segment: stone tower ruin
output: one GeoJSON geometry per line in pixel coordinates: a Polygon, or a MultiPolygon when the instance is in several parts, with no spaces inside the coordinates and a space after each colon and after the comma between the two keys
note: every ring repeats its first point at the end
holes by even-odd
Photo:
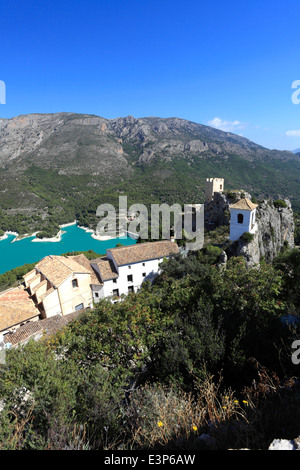
{"type": "Polygon", "coordinates": [[[222,178],[208,178],[206,179],[205,190],[205,202],[208,203],[212,202],[214,194],[215,192],[219,193],[223,191],[224,189],[224,179],[222,178]]]}

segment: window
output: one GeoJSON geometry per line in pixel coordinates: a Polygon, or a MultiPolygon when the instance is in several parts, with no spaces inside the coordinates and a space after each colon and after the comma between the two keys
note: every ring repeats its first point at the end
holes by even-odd
{"type": "Polygon", "coordinates": [[[129,294],[130,292],[134,292],[134,286],[128,286],[128,290],[129,294]]]}
{"type": "Polygon", "coordinates": [[[119,289],[114,289],[113,292],[113,296],[118,296],[119,298],[119,289]]]}
{"type": "Polygon", "coordinates": [[[117,283],[117,279],[113,279],[113,283],[117,283]]]}
{"type": "Polygon", "coordinates": [[[131,266],[129,264],[128,269],[131,269],[131,266]]]}
{"type": "Polygon", "coordinates": [[[133,275],[128,275],[127,278],[128,282],[133,282],[133,275]]]}
{"type": "Polygon", "coordinates": [[[145,262],[144,263],[143,261],[142,266],[145,266],[145,262]]]}
{"type": "Polygon", "coordinates": [[[238,214],[237,219],[238,223],[242,224],[243,222],[244,217],[243,214],[238,214]]]}
{"type": "Polygon", "coordinates": [[[142,273],[142,276],[145,277],[146,277],[146,273],[142,273]]]}
{"type": "Polygon", "coordinates": [[[222,190],[222,184],[220,184],[220,190],[222,190]]]}
{"type": "Polygon", "coordinates": [[[97,292],[95,292],[95,297],[98,298],[99,297],[99,293],[97,292]]]}
{"type": "Polygon", "coordinates": [[[78,280],[77,279],[73,279],[72,282],[72,287],[74,288],[78,288],[78,280]]]}
{"type": "Polygon", "coordinates": [[[78,311],[83,309],[84,308],[84,304],[82,303],[76,306],[75,307],[75,311],[78,311]]]}

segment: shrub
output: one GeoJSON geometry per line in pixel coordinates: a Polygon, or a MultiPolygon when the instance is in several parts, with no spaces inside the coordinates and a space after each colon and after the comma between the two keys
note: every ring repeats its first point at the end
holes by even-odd
{"type": "Polygon", "coordinates": [[[252,241],[254,238],[254,234],[252,234],[249,232],[244,232],[242,236],[240,238],[246,242],[248,243],[252,241]]]}
{"type": "Polygon", "coordinates": [[[231,191],[227,191],[227,193],[225,193],[227,197],[235,202],[237,201],[237,194],[235,192],[231,191]]]}
{"type": "MultiPolygon", "coordinates": [[[[187,393],[180,388],[173,386],[166,387],[160,384],[146,385],[134,391],[132,395],[130,405],[127,411],[128,415],[128,423],[131,429],[133,447],[137,449],[161,448],[182,449],[183,444],[186,448],[201,449],[201,440],[199,436],[209,428],[212,433],[222,428],[222,436],[218,444],[212,435],[210,441],[214,449],[218,446],[225,448],[232,438],[229,424],[236,420],[240,422],[246,422],[245,406],[241,406],[230,389],[221,391],[221,377],[219,383],[214,377],[207,374],[203,381],[196,381],[194,393],[187,393]]],[[[236,441],[236,435],[233,440],[236,441]]]]}
{"type": "Polygon", "coordinates": [[[204,263],[213,264],[217,263],[219,260],[222,253],[222,249],[217,246],[212,245],[208,245],[202,249],[199,253],[199,261],[204,263]]]}
{"type": "Polygon", "coordinates": [[[276,199],[273,203],[276,208],[286,208],[287,206],[287,204],[285,203],[286,202],[280,199],[277,200],[276,199]]]}

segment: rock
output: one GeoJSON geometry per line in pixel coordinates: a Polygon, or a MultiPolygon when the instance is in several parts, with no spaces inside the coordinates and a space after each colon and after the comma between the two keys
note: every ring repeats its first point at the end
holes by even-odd
{"type": "Polygon", "coordinates": [[[225,266],[227,262],[227,255],[225,251],[222,251],[222,252],[220,256],[220,263],[219,263],[222,267],[223,265],[225,266]]]}
{"type": "Polygon", "coordinates": [[[224,225],[229,225],[230,217],[230,209],[229,211],[230,204],[230,200],[225,194],[221,193],[214,193],[213,199],[210,203],[205,203],[204,207],[205,229],[212,230],[219,226],[224,225]]]}
{"type": "Polygon", "coordinates": [[[296,448],[295,445],[293,441],[285,439],[277,439],[273,440],[268,449],[269,450],[299,450],[297,446],[296,448]]]}
{"type": "Polygon", "coordinates": [[[264,257],[270,263],[286,243],[292,249],[294,246],[294,224],[293,213],[290,201],[286,198],[284,201],[287,207],[283,208],[276,208],[272,201],[265,201],[258,206],[257,211],[258,237],[258,242],[260,250],[260,255],[264,257]]]}

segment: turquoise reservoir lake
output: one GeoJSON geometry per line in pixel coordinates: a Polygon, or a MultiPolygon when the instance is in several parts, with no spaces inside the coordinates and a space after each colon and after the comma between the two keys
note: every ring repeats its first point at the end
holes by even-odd
{"type": "Polygon", "coordinates": [[[44,257],[48,255],[58,255],[69,252],[92,250],[99,254],[105,255],[107,249],[115,247],[119,242],[123,245],[131,245],[136,243],[136,240],[129,238],[119,238],[101,241],[93,238],[90,233],[80,228],[75,224],[61,228],[63,232],[60,241],[50,242],[45,241],[33,242],[34,236],[15,241],[16,235],[8,234],[6,238],[0,241],[0,274],[27,263],[32,263],[37,262],[44,257]]]}

